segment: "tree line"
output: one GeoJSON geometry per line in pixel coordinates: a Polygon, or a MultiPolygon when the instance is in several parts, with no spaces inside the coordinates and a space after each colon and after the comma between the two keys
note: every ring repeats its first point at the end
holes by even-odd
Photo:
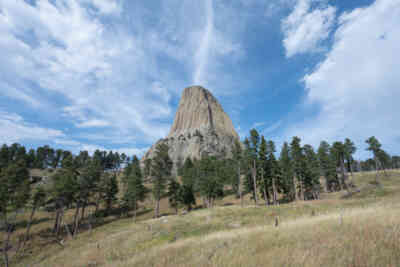
{"type": "Polygon", "coordinates": [[[285,142],[278,155],[274,143],[252,129],[243,143],[236,141],[230,157],[204,156],[200,159],[187,158],[184,162],[174,165],[168,153],[169,147],[165,144],[159,144],[156,148],[154,157],[141,162],[135,155],[129,157],[124,154],[97,150],[91,155],[86,151],[82,151],[76,156],[69,151],[52,149],[48,145],[27,151],[24,146],[17,144],[3,145],[0,150],[0,197],[1,231],[5,233],[3,243],[3,260],[7,267],[11,236],[15,229],[21,213],[30,211],[25,234],[19,237],[17,251],[22,250],[30,238],[30,230],[37,210],[44,209],[54,214],[52,232],[57,239],[61,234],[66,234],[73,238],[84,224],[91,228],[97,219],[111,214],[124,215],[132,215],[136,219],[140,204],[151,194],[154,205],[154,217],[160,217],[160,199],[167,197],[170,205],[177,214],[180,206],[190,211],[201,199],[204,207],[214,207],[216,199],[232,192],[243,203],[243,195],[250,194],[255,204],[263,201],[265,205],[275,205],[289,201],[319,199],[322,191],[330,192],[349,189],[354,186],[349,178],[354,171],[375,170],[385,172],[385,168],[400,168],[400,157],[390,155],[383,150],[381,144],[374,136],[365,141],[373,158],[363,161],[358,161],[353,158],[356,148],[353,142],[349,139],[332,143],[322,141],[316,151],[311,145],[302,145],[300,138],[294,136],[290,143],[285,142]],[[47,170],[51,173],[51,177],[45,180],[29,175],[32,168],[47,170]],[[68,211],[72,211],[72,221],[67,222],[64,214],[68,211]],[[321,177],[325,181],[322,189],[321,177]]]}

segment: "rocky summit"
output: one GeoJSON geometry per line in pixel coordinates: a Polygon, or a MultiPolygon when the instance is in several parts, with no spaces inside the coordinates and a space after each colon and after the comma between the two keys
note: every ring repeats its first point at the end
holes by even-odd
{"type": "Polygon", "coordinates": [[[175,165],[179,162],[183,162],[187,157],[200,159],[203,155],[218,156],[229,156],[235,141],[240,139],[235,130],[231,120],[217,100],[208,90],[200,86],[192,86],[184,89],[174,121],[168,136],[164,139],[160,139],[157,143],[152,146],[142,159],[142,163],[145,160],[154,156],[156,146],[161,143],[166,143],[169,147],[169,154],[175,165]]]}

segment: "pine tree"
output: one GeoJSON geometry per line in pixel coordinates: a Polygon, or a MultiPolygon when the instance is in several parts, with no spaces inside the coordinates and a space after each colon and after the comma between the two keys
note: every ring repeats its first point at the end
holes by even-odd
{"type": "Polygon", "coordinates": [[[300,198],[304,200],[304,188],[303,173],[305,161],[303,153],[303,150],[300,144],[301,140],[297,136],[293,137],[292,141],[290,145],[290,150],[291,158],[293,161],[294,180],[295,195],[296,200],[298,200],[297,187],[299,191],[300,198]]]}
{"type": "Polygon", "coordinates": [[[294,180],[293,163],[290,157],[290,151],[289,146],[287,142],[284,142],[280,155],[279,161],[281,172],[282,170],[282,190],[285,195],[286,199],[290,200],[294,200],[296,197],[295,198],[296,191],[294,187],[294,180]]]}
{"type": "Polygon", "coordinates": [[[170,207],[173,207],[171,208],[175,209],[175,213],[178,214],[178,210],[179,204],[181,200],[181,186],[174,178],[170,179],[168,187],[168,196],[170,207]]]}
{"type": "Polygon", "coordinates": [[[270,140],[267,144],[267,162],[268,170],[267,175],[270,182],[272,186],[272,200],[274,205],[278,205],[278,198],[277,200],[278,194],[278,184],[280,184],[281,172],[279,164],[275,157],[275,153],[276,151],[274,142],[270,140]]]}
{"type": "Polygon", "coordinates": [[[184,162],[184,163],[180,170],[183,185],[188,186],[194,189],[195,185],[196,178],[195,171],[195,166],[189,156],[184,162]]]}
{"type": "Polygon", "coordinates": [[[195,190],[197,186],[196,181],[196,171],[197,171],[193,162],[190,158],[187,158],[184,162],[184,163],[180,170],[181,175],[182,179],[181,194],[181,200],[182,204],[186,206],[188,211],[192,210],[192,205],[196,205],[195,190]]]}
{"type": "Polygon", "coordinates": [[[199,162],[197,168],[199,169],[198,184],[200,194],[205,198],[206,202],[208,208],[213,207],[214,200],[219,197],[223,197],[223,187],[224,185],[221,178],[218,174],[218,169],[219,165],[217,160],[215,157],[205,156],[199,162]]]}
{"type": "Polygon", "coordinates": [[[253,195],[255,203],[256,206],[257,204],[258,197],[257,194],[257,171],[258,165],[257,167],[258,154],[260,139],[259,134],[256,129],[251,129],[253,130],[250,130],[250,148],[248,152],[250,157],[250,167],[253,183],[253,195]]]}
{"type": "Polygon", "coordinates": [[[137,157],[134,156],[132,161],[127,167],[125,171],[123,181],[125,184],[125,191],[123,199],[124,206],[124,210],[129,211],[132,207],[134,211],[134,219],[136,220],[138,206],[138,202],[144,200],[147,194],[147,190],[143,184],[142,173],[140,167],[140,163],[137,157]]]}
{"type": "Polygon", "coordinates": [[[187,207],[187,212],[191,211],[192,207],[192,205],[196,205],[196,199],[194,194],[193,187],[183,184],[180,189],[180,193],[181,203],[187,207]]]}
{"type": "Polygon", "coordinates": [[[173,165],[173,163],[169,156],[168,152],[169,148],[167,144],[162,144],[157,145],[154,158],[152,160],[152,166],[151,170],[153,186],[153,195],[156,203],[155,210],[155,218],[159,217],[159,208],[160,200],[165,193],[165,189],[168,178],[170,178],[173,165]]]}
{"type": "Polygon", "coordinates": [[[338,141],[333,143],[331,150],[332,155],[334,156],[336,164],[336,168],[338,168],[339,169],[341,174],[340,178],[341,190],[346,189],[347,191],[348,187],[347,182],[348,179],[345,167],[345,162],[344,164],[345,158],[345,147],[343,143],[338,141]]]}
{"type": "Polygon", "coordinates": [[[376,183],[378,183],[378,179],[379,171],[381,168],[385,173],[385,169],[383,163],[382,165],[382,161],[386,161],[385,160],[387,153],[382,150],[380,142],[375,138],[377,137],[372,136],[365,141],[368,145],[368,146],[367,150],[372,152],[373,154],[373,159],[375,163],[376,177],[376,183]]]}
{"type": "Polygon", "coordinates": [[[241,168],[243,160],[243,152],[241,143],[237,140],[236,139],[232,150],[233,158],[233,159],[235,163],[237,172],[236,176],[237,175],[236,181],[237,182],[233,183],[234,190],[236,186],[236,193],[238,198],[240,198],[241,204],[243,206],[242,186],[241,176],[242,174],[242,168],[241,168]]]}
{"type": "Polygon", "coordinates": [[[265,202],[265,205],[269,205],[270,201],[269,186],[270,188],[271,179],[270,181],[271,176],[269,175],[270,167],[268,164],[267,154],[268,152],[267,142],[264,137],[265,136],[262,136],[258,151],[258,156],[257,161],[259,176],[260,177],[259,182],[259,188],[261,195],[262,195],[265,202]]]}
{"type": "Polygon", "coordinates": [[[7,145],[5,144],[1,147],[0,152],[0,170],[8,166],[8,165],[10,161],[9,149],[7,145]]]}
{"type": "Polygon", "coordinates": [[[318,159],[317,155],[311,145],[305,145],[303,148],[305,156],[306,161],[305,168],[304,182],[305,188],[306,199],[319,199],[320,187],[320,171],[318,159]]]}
{"type": "Polygon", "coordinates": [[[148,159],[145,159],[144,164],[144,178],[148,179],[151,175],[151,171],[152,161],[149,157],[148,159]]]}
{"type": "Polygon", "coordinates": [[[3,243],[3,254],[5,266],[9,266],[9,261],[8,254],[10,239],[15,227],[16,219],[19,210],[25,207],[30,197],[30,193],[29,172],[24,161],[21,160],[17,162],[9,164],[9,165],[1,170],[0,175],[0,215],[3,222],[6,234],[3,243]],[[14,215],[13,218],[9,215],[14,215]]]}
{"type": "Polygon", "coordinates": [[[40,186],[36,188],[36,189],[31,200],[31,212],[30,217],[28,223],[26,232],[23,245],[24,246],[29,239],[30,237],[30,231],[31,227],[34,217],[36,211],[45,203],[47,195],[47,193],[44,189],[44,188],[40,186]]]}
{"type": "Polygon", "coordinates": [[[344,144],[344,148],[345,152],[344,155],[346,161],[347,169],[351,174],[353,177],[353,172],[352,165],[354,158],[353,160],[353,155],[356,151],[356,148],[353,142],[348,138],[346,138],[344,144]]]}
{"type": "Polygon", "coordinates": [[[102,199],[104,200],[105,206],[105,216],[108,216],[112,208],[113,204],[117,202],[118,198],[117,199],[117,195],[119,191],[117,177],[118,176],[114,173],[110,174],[112,173],[103,172],[101,178],[99,189],[101,192],[102,199]]]}
{"type": "MultiPolygon", "coordinates": [[[[73,233],[73,237],[77,234],[80,223],[85,217],[86,206],[90,203],[92,198],[101,191],[100,186],[100,182],[103,169],[100,162],[96,159],[91,159],[86,151],[82,151],[79,156],[74,158],[71,169],[76,173],[76,192],[74,196],[75,209],[73,233]]],[[[98,207],[98,201],[96,204],[96,212],[98,207]]]]}
{"type": "Polygon", "coordinates": [[[337,176],[335,160],[334,161],[334,156],[329,152],[331,152],[331,148],[329,144],[325,141],[322,141],[318,149],[318,158],[320,169],[321,175],[323,175],[325,179],[326,186],[326,190],[327,192],[336,191],[340,189],[340,183],[337,176]]]}
{"type": "MultiPolygon", "coordinates": [[[[51,190],[53,198],[56,208],[56,213],[53,231],[58,234],[61,228],[61,224],[63,217],[65,208],[69,207],[77,200],[77,196],[79,192],[78,173],[76,169],[74,164],[72,155],[68,154],[66,158],[63,159],[63,168],[56,172],[53,178],[53,182],[51,190]]],[[[72,234],[67,224],[64,225],[71,236],[72,234]]]]}

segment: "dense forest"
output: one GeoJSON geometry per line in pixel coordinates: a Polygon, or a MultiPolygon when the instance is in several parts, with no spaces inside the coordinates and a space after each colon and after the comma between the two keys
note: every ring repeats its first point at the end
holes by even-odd
{"type": "Polygon", "coordinates": [[[110,151],[95,151],[92,156],[85,150],[76,155],[68,151],[46,146],[28,150],[20,144],[2,145],[0,152],[0,229],[4,234],[3,246],[2,250],[4,261],[7,265],[11,237],[23,213],[29,212],[29,220],[26,224],[26,233],[19,238],[20,242],[15,246],[21,251],[30,238],[30,229],[37,210],[44,209],[54,214],[54,221],[51,231],[56,239],[61,235],[68,235],[73,238],[85,224],[90,230],[100,218],[113,214],[120,216],[133,216],[136,220],[136,214],[145,199],[151,197],[154,201],[154,217],[160,217],[160,199],[167,197],[170,205],[177,212],[182,207],[188,212],[195,206],[202,203],[203,207],[212,208],[216,199],[228,194],[235,194],[238,199],[242,199],[245,194],[251,194],[255,204],[275,205],[298,200],[311,200],[318,199],[321,191],[330,192],[345,190],[352,191],[355,187],[351,178],[353,172],[377,170],[376,183],[380,183],[378,173],[385,175],[385,169],[400,168],[400,156],[391,156],[383,150],[379,141],[374,137],[370,137],[366,142],[372,158],[365,160],[357,160],[353,157],[356,150],[354,143],[349,139],[332,143],[322,141],[316,150],[310,145],[302,145],[300,138],[294,136],[290,143],[285,142],[280,151],[276,151],[274,142],[266,139],[253,129],[243,143],[236,142],[231,157],[218,157],[206,156],[200,159],[187,159],[174,165],[168,154],[168,145],[162,144],[156,148],[155,158],[141,162],[136,155],[129,156],[110,151]],[[67,210],[73,210],[73,223],[65,223],[64,216],[67,210]],[[34,169],[45,170],[48,175],[44,176],[31,175],[34,169]]]}

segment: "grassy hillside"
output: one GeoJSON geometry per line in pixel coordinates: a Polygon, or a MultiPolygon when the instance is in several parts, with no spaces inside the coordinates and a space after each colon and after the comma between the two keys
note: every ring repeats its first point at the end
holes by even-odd
{"type": "MultiPolygon", "coordinates": [[[[220,201],[219,207],[194,211],[186,215],[171,215],[156,219],[147,219],[153,216],[151,212],[144,212],[136,224],[132,218],[117,219],[112,217],[107,218],[104,225],[96,228],[91,232],[87,231],[81,234],[74,240],[67,240],[61,245],[39,236],[35,237],[36,246],[31,250],[32,255],[21,259],[18,266],[214,266],[400,266],[400,179],[400,172],[391,171],[389,177],[383,178],[381,186],[374,185],[375,173],[356,174],[353,181],[361,191],[345,198],[346,192],[323,194],[321,200],[286,204],[274,207],[254,206],[247,198],[245,207],[234,205],[236,200],[232,195],[220,201]]],[[[44,212],[38,217],[42,222],[35,224],[35,232],[51,222],[44,212]]],[[[164,202],[162,213],[171,213],[164,202]]]]}

